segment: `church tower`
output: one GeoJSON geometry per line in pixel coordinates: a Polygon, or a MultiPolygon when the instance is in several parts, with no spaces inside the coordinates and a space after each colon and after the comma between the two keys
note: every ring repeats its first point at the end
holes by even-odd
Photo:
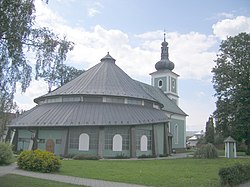
{"type": "Polygon", "coordinates": [[[167,41],[166,43],[165,32],[164,34],[164,40],[161,45],[162,45],[161,50],[161,60],[156,63],[155,66],[156,71],[150,74],[151,76],[151,84],[152,86],[160,88],[166,95],[178,105],[179,103],[178,88],[177,90],[178,82],[178,77],[180,76],[172,71],[173,70],[175,66],[173,62],[169,60],[168,45],[167,41]]]}

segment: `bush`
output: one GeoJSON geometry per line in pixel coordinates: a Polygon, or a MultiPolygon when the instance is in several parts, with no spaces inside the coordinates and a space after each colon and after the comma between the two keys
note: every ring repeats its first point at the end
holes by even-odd
{"type": "Polygon", "coordinates": [[[73,155],[73,159],[78,160],[98,160],[101,158],[99,156],[87,154],[78,154],[74,156],[73,155]]]}
{"type": "Polygon", "coordinates": [[[127,159],[131,157],[125,155],[125,154],[122,153],[117,155],[112,159],[127,159]]]}
{"type": "Polygon", "coordinates": [[[224,168],[222,168],[219,170],[220,182],[222,186],[234,186],[246,182],[244,181],[248,181],[250,178],[250,164],[244,164],[246,165],[241,164],[237,164],[235,165],[230,167],[224,168]]]}
{"type": "Polygon", "coordinates": [[[143,155],[138,156],[138,158],[156,158],[156,156],[154,155],[147,155],[143,154],[143,155]]]}
{"type": "Polygon", "coordinates": [[[43,151],[38,149],[34,151],[28,151],[26,150],[21,153],[18,158],[17,163],[18,167],[21,169],[33,171],[37,171],[47,173],[59,170],[61,165],[60,159],[52,153],[45,151],[43,151]]]}
{"type": "Polygon", "coordinates": [[[14,159],[12,148],[12,145],[8,143],[0,142],[0,165],[6,165],[11,163],[15,160],[14,159]]]}
{"type": "Polygon", "coordinates": [[[202,146],[198,149],[196,150],[194,154],[194,158],[210,158],[208,159],[218,158],[218,152],[214,145],[210,143],[207,144],[202,146]]]}

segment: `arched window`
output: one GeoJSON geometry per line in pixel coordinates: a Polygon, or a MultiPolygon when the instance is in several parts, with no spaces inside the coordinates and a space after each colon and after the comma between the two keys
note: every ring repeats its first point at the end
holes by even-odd
{"type": "Polygon", "coordinates": [[[122,151],[122,136],[120,134],[116,134],[115,136],[114,134],[113,141],[113,146],[112,150],[115,151],[122,151]]]}
{"type": "Polygon", "coordinates": [[[140,140],[140,150],[143,151],[147,151],[147,149],[148,139],[146,135],[143,135],[140,140]]]}
{"type": "Polygon", "coordinates": [[[158,87],[162,88],[161,87],[163,86],[163,82],[164,81],[160,80],[158,82],[158,87]]]}
{"type": "Polygon", "coordinates": [[[178,144],[178,125],[176,124],[174,128],[174,136],[175,144],[178,144]]]}
{"type": "Polygon", "coordinates": [[[85,133],[82,133],[79,137],[79,150],[88,151],[89,149],[89,135],[85,133]]]}

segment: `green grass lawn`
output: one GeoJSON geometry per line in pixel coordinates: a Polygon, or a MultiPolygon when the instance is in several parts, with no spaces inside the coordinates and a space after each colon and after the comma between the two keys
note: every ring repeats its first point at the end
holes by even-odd
{"type": "Polygon", "coordinates": [[[178,186],[207,187],[209,186],[214,187],[219,186],[219,178],[218,174],[219,168],[230,166],[236,163],[250,163],[250,159],[246,158],[228,159],[224,158],[214,159],[202,159],[184,158],[186,159],[164,160],[138,160],[134,161],[118,160],[101,160],[97,161],[83,160],[66,160],[62,161],[62,167],[59,174],[82,177],[86,178],[99,179],[112,181],[129,183],[156,186],[161,186],[180,187],[178,186]]]}
{"type": "Polygon", "coordinates": [[[5,187],[75,187],[80,187],[77,185],[67,184],[59,182],[52,181],[39,179],[30,177],[18,176],[20,175],[7,174],[9,175],[1,176],[0,179],[0,186],[5,187]]]}

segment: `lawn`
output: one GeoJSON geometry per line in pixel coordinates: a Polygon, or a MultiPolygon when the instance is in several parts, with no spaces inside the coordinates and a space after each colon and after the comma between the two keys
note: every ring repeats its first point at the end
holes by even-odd
{"type": "Polygon", "coordinates": [[[246,158],[228,159],[224,158],[214,159],[200,159],[186,158],[184,159],[178,159],[172,160],[168,159],[164,160],[138,160],[134,161],[122,160],[101,160],[97,161],[83,160],[66,160],[62,161],[62,168],[58,174],[82,177],[86,178],[99,179],[111,181],[130,183],[154,186],[174,187],[185,186],[200,187],[219,186],[219,178],[218,174],[219,168],[230,166],[236,163],[250,163],[250,159],[246,158]]]}
{"type": "Polygon", "coordinates": [[[34,178],[30,177],[18,176],[20,175],[7,174],[9,175],[1,176],[0,179],[0,186],[5,187],[75,187],[80,187],[77,185],[67,184],[59,182],[52,181],[39,179],[34,178]]]}

